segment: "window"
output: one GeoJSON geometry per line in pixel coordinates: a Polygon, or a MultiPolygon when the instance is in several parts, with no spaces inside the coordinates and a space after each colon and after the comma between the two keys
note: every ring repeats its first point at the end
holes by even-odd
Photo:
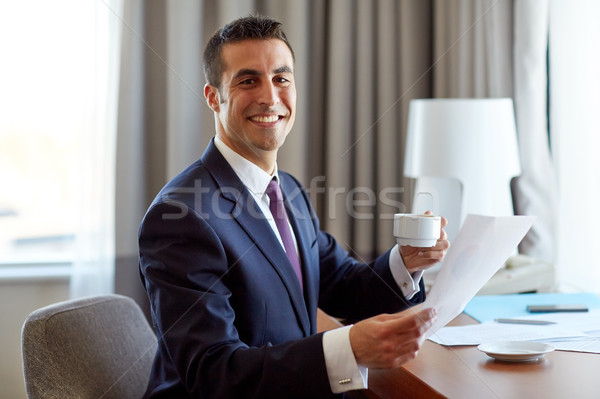
{"type": "Polygon", "coordinates": [[[556,0],[550,3],[550,122],[553,154],[558,175],[560,210],[557,220],[558,263],[559,279],[562,289],[600,293],[600,270],[595,252],[600,238],[598,231],[600,216],[596,210],[600,197],[600,181],[597,174],[600,169],[600,157],[598,157],[600,116],[598,112],[600,105],[600,79],[598,72],[600,65],[600,51],[597,44],[600,39],[600,27],[597,22],[600,15],[600,3],[593,1],[576,1],[564,2],[556,0]]]}
{"type": "Polygon", "coordinates": [[[75,0],[44,1],[20,0],[3,4],[0,16],[0,47],[3,53],[3,60],[0,72],[0,179],[3,188],[0,192],[0,264],[18,264],[68,262],[73,259],[73,245],[80,212],[78,185],[81,178],[79,165],[82,143],[85,138],[87,121],[90,117],[90,105],[93,101],[94,57],[94,2],[75,0]]]}

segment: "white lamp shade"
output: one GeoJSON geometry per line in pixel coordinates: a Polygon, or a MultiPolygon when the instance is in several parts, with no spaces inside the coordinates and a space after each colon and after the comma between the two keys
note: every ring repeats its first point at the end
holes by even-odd
{"type": "MultiPolygon", "coordinates": [[[[512,98],[499,99],[426,99],[412,100],[410,104],[404,170],[405,175],[411,177],[445,177],[458,179],[462,185],[462,212],[460,224],[467,213],[500,216],[513,215],[512,198],[510,192],[510,179],[520,174],[520,166],[512,98]]],[[[440,198],[439,202],[451,199],[440,198]]]]}

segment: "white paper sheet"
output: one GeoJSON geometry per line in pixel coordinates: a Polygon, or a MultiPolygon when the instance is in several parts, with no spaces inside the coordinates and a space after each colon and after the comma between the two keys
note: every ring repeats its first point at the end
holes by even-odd
{"type": "Polygon", "coordinates": [[[567,351],[581,352],[592,353],[600,353],[600,337],[586,336],[588,337],[582,337],[572,338],[564,340],[560,338],[545,340],[535,340],[537,341],[547,343],[553,346],[556,350],[567,351]]]}
{"type": "Polygon", "coordinates": [[[525,316],[519,316],[518,319],[556,322],[557,324],[545,325],[510,324],[491,322],[462,326],[453,326],[440,328],[428,339],[439,344],[449,346],[474,345],[496,341],[533,341],[542,342],[552,345],[556,350],[595,353],[600,353],[600,307],[586,312],[560,313],[548,313],[525,316]]]}
{"type": "Polygon", "coordinates": [[[483,343],[497,341],[523,341],[528,340],[547,343],[553,346],[556,350],[595,353],[600,353],[600,330],[596,330],[600,325],[600,309],[590,309],[590,312],[574,313],[553,313],[523,317],[518,319],[526,319],[552,321],[557,324],[546,325],[507,324],[492,322],[462,326],[443,327],[430,337],[429,340],[446,346],[477,345],[483,343]]]}
{"type": "Polygon", "coordinates": [[[553,345],[556,350],[596,353],[600,353],[600,309],[590,309],[589,312],[561,313],[552,313],[523,317],[526,319],[554,321],[559,326],[568,326],[569,328],[578,329],[584,332],[586,335],[581,337],[567,338],[560,336],[553,337],[549,339],[536,339],[536,341],[543,342],[553,345]]]}
{"type": "Polygon", "coordinates": [[[574,329],[577,329],[593,335],[594,331],[600,329],[600,308],[591,309],[587,312],[559,312],[538,314],[521,317],[518,319],[531,320],[539,320],[550,321],[562,325],[568,326],[574,329]]]}
{"type": "Polygon", "coordinates": [[[498,341],[541,341],[551,343],[548,340],[559,337],[563,340],[579,338],[588,338],[584,332],[569,327],[558,325],[537,325],[507,324],[492,322],[485,322],[485,323],[463,326],[456,326],[444,327],[439,330],[429,338],[432,341],[447,346],[470,345],[477,345],[484,343],[498,341]]]}
{"type": "Polygon", "coordinates": [[[534,216],[519,216],[493,217],[468,214],[460,231],[447,253],[436,279],[424,303],[422,308],[436,308],[438,315],[437,319],[429,333],[434,333],[449,322],[461,312],[469,301],[494,274],[514,251],[535,220],[534,216]]]}

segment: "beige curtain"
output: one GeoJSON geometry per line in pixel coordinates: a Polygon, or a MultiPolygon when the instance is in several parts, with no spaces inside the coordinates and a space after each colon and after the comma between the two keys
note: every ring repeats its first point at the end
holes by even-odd
{"type": "MultiPolygon", "coordinates": [[[[118,95],[121,35],[123,27],[114,14],[122,13],[123,2],[119,0],[106,0],[108,1],[90,3],[74,12],[84,21],[94,21],[92,42],[88,44],[90,53],[81,55],[82,60],[91,57],[85,70],[88,74],[89,85],[82,89],[91,91],[94,101],[82,104],[83,115],[73,115],[79,122],[78,130],[81,134],[81,140],[78,156],[77,169],[78,174],[77,191],[81,205],[76,232],[75,250],[69,285],[69,294],[71,298],[110,293],[114,291],[115,261],[115,204],[112,200],[115,192],[115,144],[117,133],[117,104],[118,95]]],[[[75,114],[81,111],[70,109],[75,114]]]]}
{"type": "Polygon", "coordinates": [[[513,0],[436,0],[435,5],[435,45],[435,71],[434,96],[442,98],[463,97],[512,97],[513,91],[513,0]]]}
{"type": "Polygon", "coordinates": [[[305,117],[315,118],[313,128],[304,135],[310,139],[309,146],[318,151],[319,158],[315,159],[312,151],[304,160],[309,168],[308,176],[313,179],[322,177],[323,183],[308,184],[308,187],[326,187],[326,192],[311,190],[324,229],[334,235],[340,243],[358,256],[369,259],[393,245],[392,220],[394,213],[407,211],[403,201],[404,186],[402,169],[407,108],[410,98],[431,96],[431,79],[428,68],[431,64],[431,3],[424,1],[353,1],[340,0],[329,2],[327,7],[312,11],[322,16],[319,20],[321,34],[310,41],[322,47],[321,52],[310,57],[323,65],[322,69],[315,69],[308,75],[323,81],[308,81],[311,107],[305,117]]]}
{"type": "Polygon", "coordinates": [[[530,232],[524,239],[520,246],[520,250],[528,255],[556,264],[558,237],[558,193],[556,171],[551,151],[548,116],[549,102],[548,98],[549,76],[548,70],[549,26],[549,4],[547,0],[515,0],[514,21],[515,31],[514,50],[514,98],[521,159],[522,175],[513,182],[513,194],[516,211],[521,214],[532,214],[538,217],[530,232]]]}

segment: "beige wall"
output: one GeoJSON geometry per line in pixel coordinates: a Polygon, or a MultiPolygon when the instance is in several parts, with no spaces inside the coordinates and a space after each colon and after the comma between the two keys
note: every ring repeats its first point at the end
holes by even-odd
{"type": "Polygon", "coordinates": [[[21,329],[24,321],[30,312],[38,308],[67,299],[69,294],[68,278],[64,277],[12,279],[0,277],[0,388],[0,399],[25,399],[26,395],[23,378],[21,354],[21,329]]]}

